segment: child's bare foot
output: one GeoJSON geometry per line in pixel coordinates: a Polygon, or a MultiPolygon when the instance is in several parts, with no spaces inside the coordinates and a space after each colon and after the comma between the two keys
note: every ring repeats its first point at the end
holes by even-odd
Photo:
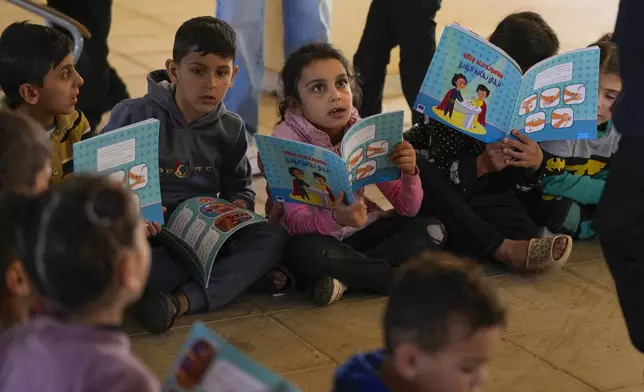
{"type": "Polygon", "coordinates": [[[536,239],[529,241],[521,241],[506,239],[497,250],[495,253],[495,258],[500,261],[510,265],[520,271],[529,272],[544,272],[553,268],[562,266],[567,260],[570,254],[572,242],[571,238],[567,236],[558,236],[550,238],[536,239]]]}

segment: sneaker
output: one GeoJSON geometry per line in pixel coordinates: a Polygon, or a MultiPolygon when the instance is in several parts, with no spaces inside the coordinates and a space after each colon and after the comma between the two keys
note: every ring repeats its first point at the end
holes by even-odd
{"type": "Polygon", "coordinates": [[[171,295],[155,291],[146,291],[137,305],[136,309],[137,317],[141,325],[148,331],[153,334],[158,334],[166,331],[172,327],[177,313],[180,306],[178,298],[171,295]]]}
{"type": "Polygon", "coordinates": [[[311,288],[311,296],[314,303],[318,306],[327,306],[341,299],[342,296],[348,287],[338,280],[330,277],[324,277],[326,278],[319,279],[313,282],[311,288]]]}

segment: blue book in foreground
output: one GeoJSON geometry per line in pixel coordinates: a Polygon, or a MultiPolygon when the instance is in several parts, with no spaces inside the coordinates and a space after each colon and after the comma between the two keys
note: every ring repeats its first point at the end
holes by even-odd
{"type": "Polygon", "coordinates": [[[144,121],[123,127],[117,130],[73,144],[73,152],[74,172],[95,172],[106,174],[111,178],[119,182],[125,187],[133,191],[143,218],[163,224],[164,220],[160,190],[158,158],[159,122],[156,118],[144,121]]]}
{"type": "Polygon", "coordinates": [[[517,63],[505,52],[474,33],[456,24],[450,24],[445,29],[414,105],[414,109],[459,131],[485,142],[495,142],[507,136],[515,128],[537,142],[551,140],[595,139],[597,135],[597,118],[599,63],[599,48],[593,47],[564,53],[539,62],[523,74],[517,63]]]}
{"type": "Polygon", "coordinates": [[[164,384],[161,391],[168,392],[228,392],[233,391],[256,392],[298,392],[298,390],[286,381],[258,364],[218,337],[201,322],[197,322],[192,329],[189,336],[172,368],[170,376],[164,384]]]}
{"type": "Polygon", "coordinates": [[[399,179],[402,172],[389,159],[389,154],[395,146],[402,141],[403,127],[403,110],[375,115],[362,119],[346,131],[341,143],[342,156],[326,149],[301,142],[260,135],[255,137],[264,168],[271,196],[279,202],[293,202],[313,205],[329,209],[333,208],[341,191],[346,194],[346,202],[350,204],[354,202],[353,193],[366,185],[399,179]]]}

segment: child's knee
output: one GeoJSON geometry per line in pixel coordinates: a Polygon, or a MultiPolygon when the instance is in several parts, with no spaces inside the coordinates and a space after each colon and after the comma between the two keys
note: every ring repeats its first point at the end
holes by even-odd
{"type": "Polygon", "coordinates": [[[438,248],[442,248],[445,243],[447,237],[447,233],[445,227],[441,221],[435,217],[429,216],[420,215],[415,218],[417,226],[422,233],[427,236],[430,242],[433,246],[438,248]]]}

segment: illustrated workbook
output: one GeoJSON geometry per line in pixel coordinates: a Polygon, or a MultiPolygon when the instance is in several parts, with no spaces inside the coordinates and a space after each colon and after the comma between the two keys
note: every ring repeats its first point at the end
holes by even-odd
{"type": "Polygon", "coordinates": [[[171,370],[170,375],[164,384],[162,390],[164,392],[297,392],[300,391],[272,372],[261,366],[216,335],[201,322],[197,322],[191,330],[189,336],[171,370]]]}
{"type": "Polygon", "coordinates": [[[159,177],[158,143],[159,137],[159,121],[155,119],[149,119],[141,122],[126,126],[108,133],[99,135],[89,139],[73,144],[74,172],[78,173],[87,172],[96,172],[104,174],[113,179],[134,192],[135,199],[139,205],[141,216],[146,219],[163,224],[164,220],[161,197],[159,177]]]}
{"type": "Polygon", "coordinates": [[[414,105],[415,110],[484,142],[495,142],[507,136],[515,128],[537,142],[550,140],[596,139],[599,69],[599,51],[597,47],[586,48],[565,53],[541,61],[522,74],[521,68],[508,54],[476,34],[457,24],[450,24],[445,29],[414,105]]]}
{"type": "Polygon", "coordinates": [[[242,228],[255,223],[266,222],[265,218],[251,211],[239,207],[223,199],[212,197],[200,196],[188,199],[179,205],[172,213],[158,240],[168,247],[177,258],[185,261],[187,267],[192,273],[193,277],[205,287],[207,287],[212,269],[217,259],[217,255],[224,244],[233,234],[242,228]]]}
{"type": "Polygon", "coordinates": [[[331,210],[338,201],[336,197],[342,190],[345,194],[347,203],[352,204],[354,200],[353,193],[366,185],[399,179],[401,172],[389,158],[389,154],[396,145],[402,141],[404,111],[395,111],[367,117],[359,121],[346,131],[341,143],[341,157],[333,151],[310,144],[267,136],[257,135],[256,140],[268,184],[271,197],[280,202],[292,202],[315,205],[331,210]]]}

